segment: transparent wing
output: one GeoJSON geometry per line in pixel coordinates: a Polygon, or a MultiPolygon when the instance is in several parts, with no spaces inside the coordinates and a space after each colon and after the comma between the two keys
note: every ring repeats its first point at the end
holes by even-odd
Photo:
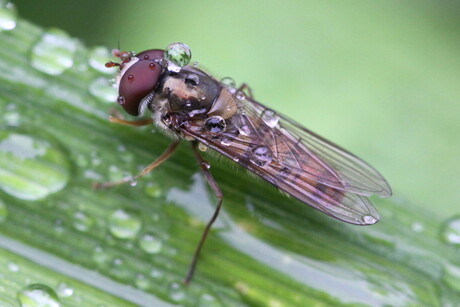
{"type": "Polygon", "coordinates": [[[183,128],[184,134],[191,136],[211,148],[233,160],[292,196],[309,205],[335,218],[350,223],[363,225],[372,224],[378,221],[378,214],[365,196],[376,194],[383,196],[389,195],[390,190],[385,180],[371,167],[346,151],[326,141],[292,121],[275,113],[249,98],[237,100],[237,112],[231,117],[226,120],[227,124],[225,132],[217,135],[209,133],[204,127],[203,123],[199,121],[190,122],[188,126],[183,128]]]}
{"type": "MultiPolygon", "coordinates": [[[[333,174],[335,179],[321,177],[317,179],[321,182],[326,185],[365,196],[376,195],[383,197],[388,197],[392,194],[391,189],[387,182],[380,173],[371,166],[362,160],[346,150],[316,134],[294,121],[281,114],[272,115],[278,119],[278,123],[275,129],[282,133],[285,139],[293,139],[298,141],[297,145],[292,150],[296,156],[302,157],[300,163],[313,159],[321,164],[333,174]]],[[[247,99],[241,105],[242,109],[255,116],[266,113],[268,109],[259,103],[251,99],[247,99]]]]}

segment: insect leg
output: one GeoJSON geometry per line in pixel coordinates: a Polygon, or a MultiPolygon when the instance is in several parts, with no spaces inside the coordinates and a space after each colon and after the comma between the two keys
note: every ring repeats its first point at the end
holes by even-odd
{"type": "Polygon", "coordinates": [[[221,191],[217,183],[209,171],[209,166],[207,162],[202,158],[197,148],[198,143],[195,140],[192,144],[193,153],[196,160],[200,167],[200,169],[209,186],[210,186],[217,198],[217,205],[213,215],[206,226],[205,230],[204,230],[198,245],[194,253],[192,261],[190,265],[186,276],[183,282],[186,284],[188,284],[192,278],[200,252],[210,229],[217,217],[221,208],[223,196],[221,191]]]}
{"type": "Polygon", "coordinates": [[[132,121],[125,120],[119,111],[114,108],[111,108],[110,113],[108,120],[111,122],[124,125],[135,126],[142,126],[147,125],[153,123],[153,119],[149,118],[132,121]]]}
{"type": "Polygon", "coordinates": [[[243,94],[245,90],[247,91],[248,95],[251,99],[255,99],[254,98],[252,91],[252,90],[247,83],[243,83],[238,89],[237,91],[239,92],[243,92],[243,94]]]}
{"type": "Polygon", "coordinates": [[[160,165],[170,157],[177,147],[179,140],[174,140],[161,155],[146,167],[137,175],[133,177],[127,177],[122,179],[118,181],[101,183],[94,183],[92,188],[97,189],[106,188],[125,183],[132,182],[147,174],[153,170],[160,165]]]}

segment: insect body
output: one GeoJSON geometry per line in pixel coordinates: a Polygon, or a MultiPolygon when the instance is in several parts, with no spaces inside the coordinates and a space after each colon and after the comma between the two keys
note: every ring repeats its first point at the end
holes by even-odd
{"type": "MultiPolygon", "coordinates": [[[[197,258],[209,230],[221,207],[222,193],[209,171],[209,164],[202,159],[196,145],[200,143],[231,159],[293,197],[337,219],[351,224],[368,225],[376,223],[380,216],[366,197],[376,194],[382,197],[389,197],[392,191],[384,178],[373,168],[352,154],[308,130],[299,124],[255,101],[246,84],[237,89],[228,77],[219,81],[193,65],[188,65],[191,55],[187,46],[181,43],[175,43],[168,46],[166,50],[154,49],[136,54],[114,50],[114,55],[121,59],[119,63],[109,62],[105,66],[119,68],[118,82],[119,96],[118,101],[127,113],[137,116],[150,110],[152,115],[150,119],[131,122],[112,117],[111,121],[131,125],[143,125],[153,123],[175,138],[164,153],[142,171],[136,178],[140,177],[157,167],[173,153],[181,138],[191,142],[194,155],[206,180],[218,198],[216,210],[205,230],[196,251],[188,273],[184,281],[188,283],[192,277],[197,258]]],[[[130,180],[126,179],[119,182],[97,185],[102,188],[130,180]]]]}

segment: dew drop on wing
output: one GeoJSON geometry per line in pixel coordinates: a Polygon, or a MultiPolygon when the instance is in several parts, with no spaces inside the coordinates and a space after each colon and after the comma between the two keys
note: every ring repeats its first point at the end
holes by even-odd
{"type": "Polygon", "coordinates": [[[225,130],[226,124],[225,120],[222,117],[218,116],[211,116],[205,120],[204,125],[205,129],[211,132],[212,133],[219,133],[225,130]]]}
{"type": "Polygon", "coordinates": [[[263,167],[265,166],[272,161],[272,155],[270,149],[266,146],[257,146],[252,150],[250,158],[250,162],[258,166],[263,167]]]}
{"type": "Polygon", "coordinates": [[[273,128],[278,124],[279,118],[276,113],[276,112],[270,109],[267,109],[262,112],[261,117],[265,124],[271,128],[273,128]]]}
{"type": "Polygon", "coordinates": [[[377,218],[371,215],[366,215],[362,217],[362,220],[364,224],[369,225],[375,224],[378,220],[377,218]]]}
{"type": "Polygon", "coordinates": [[[227,146],[229,146],[232,142],[233,141],[229,138],[224,136],[225,137],[222,137],[220,141],[222,145],[227,146]]]}

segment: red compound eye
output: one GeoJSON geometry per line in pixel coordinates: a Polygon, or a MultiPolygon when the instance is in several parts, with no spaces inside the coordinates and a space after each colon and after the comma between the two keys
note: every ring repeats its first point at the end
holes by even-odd
{"type": "Polygon", "coordinates": [[[135,55],[140,59],[138,60],[158,60],[163,59],[164,51],[165,50],[157,49],[149,49],[151,50],[146,50],[135,55]]]}
{"type": "Polygon", "coordinates": [[[150,60],[141,60],[132,65],[124,74],[120,81],[119,88],[119,97],[117,101],[120,103],[127,113],[135,116],[139,115],[139,107],[142,100],[157,86],[161,73],[161,66],[158,64],[150,60]]]}

